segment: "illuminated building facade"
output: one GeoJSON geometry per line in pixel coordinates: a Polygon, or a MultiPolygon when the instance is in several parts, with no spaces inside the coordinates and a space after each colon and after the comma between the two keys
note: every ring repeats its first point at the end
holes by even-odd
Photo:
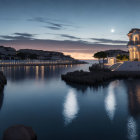
{"type": "Polygon", "coordinates": [[[129,40],[128,44],[129,52],[129,60],[132,61],[136,60],[140,61],[140,29],[135,28],[131,30],[128,34],[129,40]]]}

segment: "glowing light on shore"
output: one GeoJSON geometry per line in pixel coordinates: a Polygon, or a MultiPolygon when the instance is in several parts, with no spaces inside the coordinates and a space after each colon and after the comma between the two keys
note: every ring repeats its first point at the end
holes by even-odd
{"type": "Polygon", "coordinates": [[[93,56],[93,52],[91,50],[91,53],[82,53],[78,52],[80,53],[74,52],[62,52],[66,55],[69,55],[74,58],[76,59],[83,60],[94,60],[93,56]]]}

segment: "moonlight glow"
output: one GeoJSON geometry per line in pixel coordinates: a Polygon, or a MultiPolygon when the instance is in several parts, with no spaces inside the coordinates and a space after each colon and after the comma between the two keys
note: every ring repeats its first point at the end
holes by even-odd
{"type": "Polygon", "coordinates": [[[111,29],[111,33],[114,33],[115,31],[115,29],[111,29]]]}

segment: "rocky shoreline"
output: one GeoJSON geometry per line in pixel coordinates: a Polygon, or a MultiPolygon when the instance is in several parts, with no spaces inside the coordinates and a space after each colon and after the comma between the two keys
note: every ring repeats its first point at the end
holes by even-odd
{"type": "Polygon", "coordinates": [[[140,79],[140,72],[128,71],[94,71],[90,72],[80,71],[75,71],[73,72],[68,72],[67,74],[63,75],[61,75],[62,80],[66,81],[66,82],[79,84],[84,85],[95,86],[101,84],[105,84],[103,83],[108,82],[112,80],[123,79],[140,79]]]}
{"type": "Polygon", "coordinates": [[[2,71],[0,71],[0,91],[3,90],[4,87],[7,83],[6,77],[4,75],[2,71]]]}

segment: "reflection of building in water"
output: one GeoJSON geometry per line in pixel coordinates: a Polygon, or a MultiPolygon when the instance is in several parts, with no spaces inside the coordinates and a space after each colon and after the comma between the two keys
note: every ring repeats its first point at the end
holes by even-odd
{"type": "Polygon", "coordinates": [[[29,66],[25,66],[27,76],[29,73],[30,67],[29,66]]]}
{"type": "Polygon", "coordinates": [[[62,65],[57,65],[55,66],[21,66],[5,67],[0,67],[0,70],[3,71],[7,78],[8,79],[13,81],[28,79],[34,79],[38,80],[43,79],[43,74],[45,80],[49,80],[53,78],[58,79],[60,78],[61,74],[65,73],[69,71],[72,71],[77,70],[78,65],[73,65],[71,68],[71,65],[66,65],[68,66],[62,65]]]}
{"type": "Polygon", "coordinates": [[[137,132],[137,127],[135,119],[133,117],[129,117],[128,119],[127,126],[127,135],[129,140],[137,140],[137,135],[138,137],[137,132]]]}
{"type": "Polygon", "coordinates": [[[128,92],[128,105],[130,114],[135,117],[135,116],[140,115],[140,82],[139,82],[135,80],[136,81],[130,82],[131,81],[127,82],[128,92]]]}
{"type": "Polygon", "coordinates": [[[116,102],[115,91],[114,91],[116,86],[118,85],[118,81],[115,81],[111,82],[109,86],[107,95],[105,99],[105,107],[107,114],[111,121],[112,120],[113,120],[115,114],[116,106],[116,102]]]}
{"type": "Polygon", "coordinates": [[[73,89],[71,89],[68,93],[65,99],[64,106],[63,114],[64,116],[65,124],[67,125],[72,122],[73,119],[75,119],[78,113],[79,109],[76,95],[73,89]]]}
{"type": "Polygon", "coordinates": [[[140,81],[136,80],[132,80],[134,81],[128,81],[126,82],[128,95],[128,106],[129,112],[131,116],[128,119],[127,127],[128,129],[128,139],[131,140],[137,140],[138,135],[137,130],[137,124],[136,119],[138,115],[139,117],[140,113],[140,81]]]}
{"type": "Polygon", "coordinates": [[[55,66],[53,64],[52,68],[53,66],[53,73],[55,70],[55,66]]]}

